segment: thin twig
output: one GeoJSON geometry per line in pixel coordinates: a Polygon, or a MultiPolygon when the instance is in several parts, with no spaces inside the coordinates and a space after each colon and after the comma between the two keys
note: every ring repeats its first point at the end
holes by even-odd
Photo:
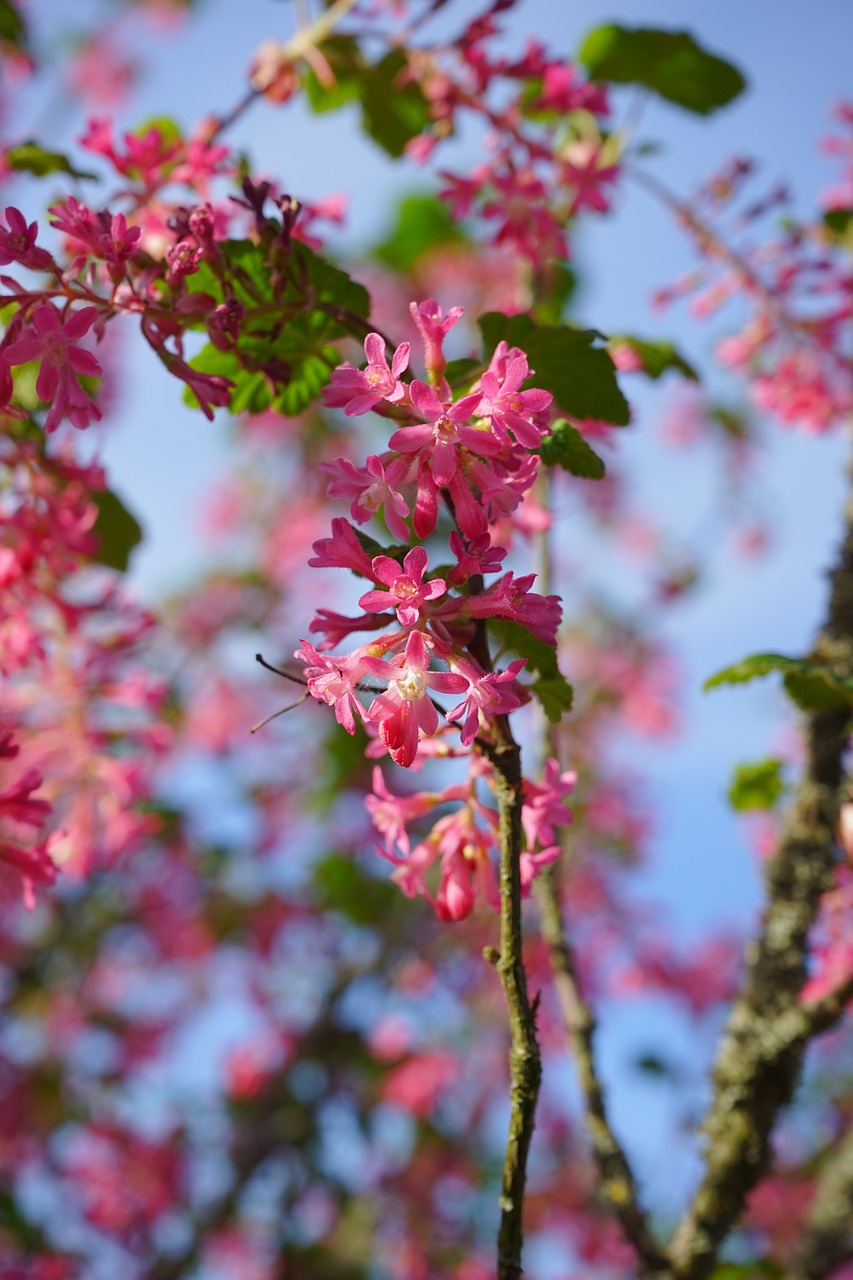
{"type": "Polygon", "coordinates": [[[609,1122],[602,1085],[595,1065],[594,1044],[596,1022],[590,1006],[581,992],[575,957],[564,930],[560,907],[556,866],[550,866],[538,877],[535,886],[540,912],[541,932],[550,954],[556,992],[573,1053],[585,1104],[584,1118],[600,1177],[600,1192],[636,1251],[642,1276],[651,1276],[668,1270],[667,1259],[651,1233],[646,1215],[640,1204],[632,1171],[624,1151],[609,1122]]]}
{"type": "Polygon", "coordinates": [[[498,1253],[498,1280],[519,1280],[522,1274],[523,1210],[527,1162],[535,1121],[535,1112],[541,1079],[541,1060],[536,1034],[535,1010],[529,998],[522,949],[520,854],[522,846],[521,808],[523,795],[520,751],[505,716],[497,718],[500,743],[483,747],[493,769],[499,818],[500,872],[500,951],[494,962],[505,994],[510,1026],[510,1122],[503,1168],[498,1253]]]}

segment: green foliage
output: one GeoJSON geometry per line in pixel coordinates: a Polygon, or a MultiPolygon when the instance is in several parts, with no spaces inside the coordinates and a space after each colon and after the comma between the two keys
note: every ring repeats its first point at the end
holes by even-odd
{"type": "MultiPolygon", "coordinates": [[[[369,312],[369,296],[363,287],[301,242],[292,242],[289,249],[286,280],[282,288],[274,289],[269,255],[263,246],[249,241],[224,241],[220,246],[226,261],[225,274],[233,293],[246,307],[246,317],[237,348],[223,352],[209,342],[189,364],[199,372],[227,377],[235,384],[229,411],[259,413],[272,406],[290,416],[301,412],[317,399],[341,357],[332,342],[350,332],[342,316],[345,311],[365,319],[369,312]]],[[[201,270],[187,281],[193,291],[207,293],[220,303],[224,298],[223,282],[206,263],[201,270]]],[[[188,387],[184,397],[186,403],[196,405],[195,397],[188,387]]]]}
{"type": "Polygon", "coordinates": [[[322,44],[322,53],[328,60],[334,74],[334,83],[324,84],[310,67],[303,72],[303,80],[309,105],[317,114],[332,111],[354,102],[360,102],[363,129],[382,149],[395,158],[402,155],[407,143],[424,131],[431,121],[429,105],[420,87],[408,74],[408,59],[399,49],[394,49],[375,64],[366,63],[356,42],[348,37],[335,37],[322,44]]]}
{"type": "Polygon", "coordinates": [[[447,362],[445,370],[445,377],[452,388],[471,384],[475,371],[481,373],[484,368],[482,361],[466,357],[447,362]]]}
{"type": "Polygon", "coordinates": [[[409,271],[416,262],[432,249],[442,244],[455,243],[466,243],[467,239],[455,224],[445,204],[437,198],[427,195],[411,195],[403,199],[398,207],[396,221],[388,236],[373,251],[373,257],[391,270],[402,273],[409,271]]]}
{"type": "Polygon", "coordinates": [[[550,467],[559,466],[577,477],[598,480],[605,476],[605,465],[603,461],[582,436],[578,429],[563,420],[552,423],[552,434],[544,440],[538,452],[546,465],[550,467]]]}
{"type": "Polygon", "coordinates": [[[824,213],[823,220],[826,230],[832,240],[853,254],[853,209],[843,208],[835,208],[824,213]]]}
{"type": "Polygon", "coordinates": [[[817,711],[847,705],[853,706],[853,678],[837,675],[827,666],[818,662],[792,658],[770,652],[751,656],[722,670],[706,681],[703,687],[706,691],[723,685],[744,683],[777,672],[783,675],[786,692],[802,710],[817,711]]]}
{"type": "Polygon", "coordinates": [[[609,24],[594,29],[584,38],[579,57],[593,79],[622,84],[632,83],[643,85],[665,99],[697,114],[707,115],[731,102],[745,89],[746,82],[741,72],[730,63],[704,50],[688,32],[673,32],[650,28],[632,28],[609,24]]]}
{"type": "Polygon", "coordinates": [[[362,121],[365,132],[383,149],[394,158],[401,156],[407,143],[424,131],[430,122],[429,105],[419,85],[408,77],[408,60],[400,50],[392,50],[376,64],[365,69],[359,80],[362,111],[362,121]]]}
{"type": "Polygon", "coordinates": [[[399,892],[393,884],[366,874],[350,857],[331,853],[316,866],[314,873],[314,882],[318,899],[318,909],[338,911],[358,925],[374,925],[400,908],[399,892]]]}
{"type": "Polygon", "coordinates": [[[35,177],[42,177],[57,173],[64,173],[77,179],[96,179],[96,174],[86,171],[78,170],[64,153],[46,149],[34,139],[28,139],[10,148],[5,154],[6,161],[11,168],[20,172],[26,172],[35,177]]]}
{"type": "Polygon", "coordinates": [[[611,344],[619,344],[631,348],[642,362],[643,371],[653,379],[658,379],[666,372],[673,370],[694,381],[698,381],[698,375],[693,366],[683,358],[671,342],[658,340],[652,341],[640,339],[636,337],[625,335],[611,338],[611,344]]]}
{"type": "Polygon", "coordinates": [[[359,98],[360,75],[363,68],[363,60],[356,41],[348,37],[334,36],[322,44],[322,53],[333,73],[334,81],[327,84],[320,81],[314,69],[306,64],[301,71],[301,81],[310,106],[315,113],[320,114],[336,110],[359,98]]]}
{"type": "Polygon", "coordinates": [[[26,52],[28,48],[28,38],[26,26],[17,5],[10,0],[0,0],[0,43],[9,45],[19,52],[26,52]]]}
{"type": "Polygon", "coordinates": [[[156,116],[147,118],[130,131],[133,136],[143,138],[154,129],[158,132],[162,140],[167,146],[182,141],[182,133],[179,125],[172,117],[164,116],[156,116]]]}
{"type": "Polygon", "coordinates": [[[769,810],[774,808],[786,790],[786,785],[782,776],[783,762],[775,758],[769,758],[762,761],[737,765],[728,792],[729,803],[736,811],[769,810]]]}
{"type": "Polygon", "coordinates": [[[570,417],[596,419],[617,425],[626,425],[630,417],[629,406],[618,385],[615,368],[608,351],[594,345],[602,336],[597,331],[580,329],[567,325],[539,325],[528,315],[507,316],[498,312],[488,312],[479,319],[487,360],[500,340],[523,349],[530,359],[532,384],[552,392],[559,407],[570,417]]]}
{"type": "Polygon", "coordinates": [[[567,308],[578,288],[578,275],[574,268],[562,262],[552,262],[542,269],[537,285],[535,307],[536,320],[541,323],[557,324],[561,321],[567,308]]]}
{"type": "Polygon", "coordinates": [[[784,1269],[772,1261],[766,1260],[757,1260],[752,1262],[742,1263],[726,1263],[716,1268],[712,1274],[710,1280],[781,1280],[785,1273],[784,1269]]]}
{"type": "Polygon", "coordinates": [[[556,725],[571,708],[573,703],[573,688],[559,670],[555,649],[535,636],[519,623],[502,619],[490,619],[488,625],[489,631],[500,643],[502,651],[510,652],[527,659],[526,671],[538,674],[538,678],[528,687],[540,703],[549,722],[556,725]]]}
{"type": "Polygon", "coordinates": [[[99,511],[93,531],[98,540],[98,550],[95,557],[98,562],[121,572],[127,571],[131,554],[143,539],[143,530],[135,516],[131,513],[117,494],[110,490],[93,493],[93,499],[99,511]]]}
{"type": "Polygon", "coordinates": [[[321,779],[311,798],[311,807],[319,813],[325,812],[346,789],[364,781],[370,772],[370,762],[366,760],[365,753],[369,740],[361,722],[356,719],[356,731],[352,735],[342,730],[336,721],[332,721],[326,734],[322,749],[323,770],[321,779]]]}

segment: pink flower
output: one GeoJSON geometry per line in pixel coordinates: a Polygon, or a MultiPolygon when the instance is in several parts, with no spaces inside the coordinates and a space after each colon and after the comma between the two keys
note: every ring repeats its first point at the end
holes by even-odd
{"type": "Polygon", "coordinates": [[[441,401],[433,388],[416,379],[411,385],[411,394],[414,407],[427,422],[403,427],[394,432],[389,441],[390,448],[402,453],[423,452],[430,460],[430,468],[437,487],[448,486],[457,471],[457,446],[464,445],[477,454],[494,454],[500,451],[500,443],[489,433],[465,425],[477,410],[481,399],[480,392],[467,395],[455,403],[441,401]]]}
{"type": "Polygon", "coordinates": [[[382,630],[388,620],[375,614],[367,613],[353,617],[320,607],[308,627],[312,633],[322,633],[326,637],[319,647],[323,651],[336,647],[356,631],[382,630]]]}
{"type": "Polygon", "coordinates": [[[308,561],[310,567],[334,567],[349,568],[354,572],[368,578],[372,578],[372,566],[371,559],[363,549],[352,526],[341,516],[332,519],[332,537],[316,540],[313,545],[315,556],[308,561]]]}
{"type": "Polygon", "coordinates": [[[539,784],[524,779],[524,799],[522,813],[522,822],[529,847],[533,848],[536,842],[543,846],[553,845],[558,840],[554,829],[572,823],[573,815],[564,802],[572,792],[577,781],[577,774],[571,770],[561,773],[558,761],[552,757],[546,762],[545,777],[539,784]]]}
{"type": "Polygon", "coordinates": [[[404,653],[389,661],[366,655],[362,658],[363,669],[390,682],[388,690],[377,697],[366,714],[366,719],[378,725],[379,735],[395,762],[408,768],[415,759],[420,733],[430,737],[438,728],[438,713],[428,694],[430,688],[443,692],[460,692],[467,682],[453,673],[429,672],[429,656],[423,633],[414,629],[409,635],[404,653]]]}
{"type": "Polygon", "coordinates": [[[535,578],[534,573],[515,579],[512,570],[481,594],[466,597],[463,611],[474,618],[503,617],[519,622],[540,639],[550,645],[554,645],[562,613],[559,596],[554,595],[542,596],[529,590],[535,578]]]}
{"type": "Polygon", "coordinates": [[[458,531],[454,530],[449,537],[450,548],[458,562],[449,572],[447,581],[451,585],[460,585],[476,574],[482,575],[499,572],[503,561],[507,554],[506,549],[492,545],[488,534],[483,534],[467,543],[458,531]]]}
{"type": "Polygon", "coordinates": [[[323,390],[323,403],[330,407],[343,407],[346,416],[356,416],[367,412],[381,400],[397,404],[406,398],[406,389],[399,376],[408,368],[410,348],[408,341],[400,344],[395,351],[389,368],[385,352],[385,342],[378,333],[369,333],[365,340],[364,347],[368,363],[364,370],[358,370],[348,363],[333,370],[330,385],[323,390]]]}
{"type": "Polygon", "coordinates": [[[32,334],[10,344],[5,353],[8,364],[16,365],[39,359],[41,364],[35,388],[41,400],[51,405],[45,424],[45,431],[49,433],[56,429],[64,417],[68,416],[76,428],[86,427],[92,419],[101,419],[100,410],[77,383],[77,375],[98,376],[103,370],[93,354],[75,345],[90,329],[98,317],[97,307],[86,307],[71,313],[64,321],[53,303],[44,303],[35,309],[32,318],[32,334]]]}
{"type": "Polygon", "coordinates": [[[569,144],[564,153],[565,159],[561,167],[564,181],[576,190],[570,211],[575,214],[586,208],[601,213],[608,212],[609,200],[603,189],[606,184],[612,184],[619,175],[619,168],[615,165],[601,164],[602,147],[600,143],[592,139],[582,139],[569,144]]]}
{"type": "Polygon", "coordinates": [[[28,225],[23,215],[16,207],[8,206],[5,211],[8,229],[0,224],[0,265],[6,265],[15,262],[34,270],[50,270],[53,265],[53,259],[50,253],[36,246],[38,223],[34,221],[28,225]]]}
{"type": "Polygon", "coordinates": [[[510,713],[522,705],[523,700],[516,684],[516,678],[528,659],[516,659],[505,671],[484,673],[477,670],[472,663],[454,662],[453,667],[468,680],[468,688],[465,698],[446,715],[449,722],[465,717],[461,732],[462,745],[470,746],[479,731],[481,719],[510,713]]]}
{"type": "Polygon", "coordinates": [[[305,675],[309,690],[313,697],[333,707],[337,721],[352,735],[355,731],[355,717],[364,718],[364,709],[355,695],[355,689],[363,670],[360,653],[352,655],[347,659],[335,659],[321,655],[308,641],[304,640],[294,656],[306,666],[305,675]]]}
{"type": "Polygon", "coordinates": [[[439,577],[423,583],[423,575],[427,566],[427,554],[423,547],[417,546],[408,552],[405,558],[402,572],[398,562],[387,556],[376,556],[372,562],[373,577],[376,581],[384,583],[388,589],[369,591],[359,599],[359,606],[369,612],[381,612],[394,605],[398,620],[402,626],[416,626],[428,603],[444,595],[447,589],[445,581],[439,577]]]}
{"type": "Polygon", "coordinates": [[[160,342],[154,342],[155,349],[169,371],[185,383],[195,397],[202,412],[209,420],[213,420],[215,407],[225,407],[231,403],[231,390],[234,384],[231,380],[220,375],[204,374],[194,369],[179,356],[169,350],[160,342]]]}
{"type": "Polygon", "coordinates": [[[528,361],[524,353],[516,350],[500,352],[507,345],[501,342],[488,372],[481,379],[482,402],[478,412],[491,418],[494,428],[505,436],[511,431],[519,444],[535,450],[541,443],[547,424],[545,414],[554,399],[551,393],[540,389],[519,390],[529,375],[528,361]],[[497,360],[506,353],[505,369],[499,374],[494,367],[497,360]]]}
{"type": "Polygon", "coordinates": [[[464,308],[460,306],[452,307],[444,317],[442,310],[435,299],[430,298],[419,304],[412,302],[409,309],[424,344],[425,365],[431,380],[440,380],[446,366],[446,361],[443,351],[443,344],[446,334],[458,321],[464,313],[464,308]]]}
{"type": "Polygon", "coordinates": [[[383,459],[373,455],[368,457],[364,468],[357,468],[348,458],[338,457],[327,463],[320,463],[318,469],[333,477],[327,491],[332,498],[352,498],[351,514],[358,523],[366,523],[384,509],[385,518],[392,535],[404,542],[409,542],[410,532],[404,519],[409,513],[409,507],[399,490],[406,477],[409,467],[408,461],[389,454],[383,459]]]}
{"type": "Polygon", "coordinates": [[[64,204],[53,205],[49,211],[53,216],[51,224],[80,246],[75,257],[75,264],[83,261],[88,256],[105,259],[109,267],[111,278],[117,283],[123,278],[125,264],[140,248],[141,229],[137,226],[128,226],[124,214],[111,215],[108,209],[96,213],[69,195],[64,204]]]}
{"type": "Polygon", "coordinates": [[[609,111],[606,88],[589,82],[577,82],[577,68],[567,62],[548,62],[541,73],[542,91],[532,106],[537,110],[554,111],[564,115],[571,111],[582,109],[596,115],[608,115],[609,111]]]}

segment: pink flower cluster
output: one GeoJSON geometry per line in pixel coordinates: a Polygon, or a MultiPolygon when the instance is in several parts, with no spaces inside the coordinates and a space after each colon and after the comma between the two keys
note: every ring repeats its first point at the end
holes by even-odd
{"type": "Polygon", "coordinates": [[[32,907],[34,900],[34,883],[53,884],[57,870],[49,854],[49,841],[42,838],[41,833],[51,811],[50,803],[35,794],[42,786],[43,778],[38,769],[10,770],[8,762],[15,760],[20,750],[11,731],[0,731],[0,763],[3,767],[0,776],[0,862],[20,873],[23,878],[25,902],[32,907]]]}
{"type": "Polygon", "coordinates": [[[515,507],[534,479],[537,457],[528,451],[540,443],[548,426],[551,395],[546,391],[520,389],[529,372],[526,355],[502,342],[475,390],[455,401],[444,376],[443,339],[460,310],[444,317],[433,299],[411,309],[424,338],[426,365],[432,383],[401,381],[409,359],[408,343],[398,348],[389,367],[379,335],[371,334],[364,343],[368,367],[359,371],[348,364],[335,371],[324,401],[352,415],[388,405],[408,418],[391,436],[388,453],[370,456],[362,469],[344,457],[326,465],[330,496],[350,498],[352,518],[362,523],[382,511],[393,535],[407,542],[413,537],[406,522],[414,493],[412,520],[415,535],[422,539],[434,534],[444,494],[458,526],[449,544],[456,561],[446,577],[425,578],[429,558],[423,546],[414,547],[401,562],[387,555],[368,557],[353,527],[340,517],[334,521],[332,537],[315,542],[314,567],[347,567],[375,584],[358,601],[365,614],[350,618],[320,610],[309,628],[326,636],[317,648],[305,641],[296,656],[304,663],[310,693],[334,707],[338,721],[351,733],[358,717],[374,727],[395,761],[407,768],[416,760],[420,738],[435,735],[440,719],[431,692],[465,695],[445,718],[460,721],[462,746],[470,746],[489,717],[514,711],[527,697],[515,682],[524,660],[516,660],[503,674],[484,670],[467,649],[479,620],[494,618],[520,622],[547,644],[555,644],[560,615],[559,599],[532,592],[533,574],[517,578],[511,570],[485,588],[481,576],[499,570],[506,551],[491,544],[488,525],[515,507]],[[389,609],[398,625],[347,655],[332,657],[325,653],[352,631],[381,629],[389,609]],[[380,680],[382,690],[366,709],[356,695],[380,680]]]}
{"type": "MultiPolygon", "coordinates": [[[[534,576],[502,571],[507,549],[491,543],[490,526],[517,506],[535,478],[538,448],[550,422],[551,393],[524,387],[530,373],[526,354],[501,343],[483,374],[468,393],[455,400],[445,376],[444,338],[462,312],[455,307],[445,317],[433,299],[410,307],[423,341],[428,381],[404,380],[410,357],[409,343],[397,348],[389,365],[381,336],[372,333],[365,341],[366,367],[340,366],[323,398],[351,417],[373,409],[398,421],[385,454],[370,456],[362,468],[343,456],[325,465],[331,496],[349,499],[352,518],[361,524],[381,513],[393,535],[405,544],[434,535],[441,507],[447,507],[457,527],[449,534],[450,567],[430,576],[428,550],[421,545],[370,556],[349,520],[334,518],[331,536],[315,541],[312,567],[346,567],[372,584],[358,599],[362,614],[350,617],[319,608],[309,628],[323,637],[316,646],[305,639],[296,653],[312,697],[331,706],[339,723],[351,734],[360,720],[375,739],[371,754],[386,750],[397,764],[408,768],[429,754],[452,751],[443,742],[456,724],[461,748],[470,754],[473,777],[491,777],[482,757],[471,748],[491,740],[493,721],[517,710],[531,696],[518,679],[527,659],[517,658],[504,670],[494,671],[475,640],[490,619],[519,623],[546,645],[555,646],[561,615],[559,597],[533,592],[534,576]],[[357,630],[380,633],[346,654],[328,652],[357,630]],[[454,704],[446,707],[436,699],[449,694],[454,704]]],[[[497,901],[490,856],[496,835],[496,811],[482,807],[470,788],[430,796],[428,809],[454,798],[465,801],[456,813],[438,819],[431,834],[412,856],[404,835],[405,866],[394,849],[400,831],[384,852],[399,865],[394,877],[408,893],[427,892],[424,872],[439,860],[441,885],[433,902],[442,919],[461,919],[472,911],[477,884],[486,902],[497,901]]],[[[557,852],[549,822],[553,817],[553,779],[541,796],[529,783],[529,852],[524,855],[524,883],[557,852]],[[544,831],[549,835],[547,848],[536,848],[544,831]]]]}
{"type": "Polygon", "coordinates": [[[150,796],[152,766],[171,738],[161,714],[167,690],[163,682],[141,668],[140,655],[154,620],[120,592],[113,574],[92,567],[100,543],[95,526],[99,510],[92,494],[105,487],[101,469],[76,465],[67,454],[46,461],[35,443],[7,438],[0,445],[0,466],[6,472],[0,498],[0,584],[4,606],[0,622],[0,673],[4,679],[0,859],[23,873],[28,899],[32,883],[51,883],[56,862],[76,875],[112,861],[157,824],[141,806],[150,796]],[[45,840],[43,830],[50,819],[51,831],[45,840]]]}
{"type": "MultiPolygon", "coordinates": [[[[388,790],[379,767],[374,769],[373,794],[365,801],[373,821],[385,842],[378,852],[396,866],[392,878],[408,897],[424,894],[442,921],[460,921],[470,915],[478,898],[496,910],[499,905],[499,888],[492,858],[498,826],[498,811],[482,803],[477,794],[477,781],[491,782],[491,767],[481,755],[469,755],[469,780],[438,791],[421,791],[399,796],[388,790]],[[426,836],[412,847],[408,825],[436,812],[451,802],[460,806],[437,818],[426,836]],[[434,870],[437,886],[434,895],[428,882],[434,870]]],[[[520,856],[522,889],[526,894],[537,873],[560,855],[557,829],[570,824],[572,815],[565,802],[575,786],[576,774],[560,771],[556,760],[549,759],[541,785],[525,780],[522,816],[525,844],[520,856]]]]}

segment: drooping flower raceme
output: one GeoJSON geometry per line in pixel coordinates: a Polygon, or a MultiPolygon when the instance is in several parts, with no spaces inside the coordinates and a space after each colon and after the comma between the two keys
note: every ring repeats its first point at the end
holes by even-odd
{"type": "MultiPolygon", "coordinates": [[[[316,646],[304,640],[296,652],[311,696],[331,706],[340,725],[353,734],[359,721],[373,738],[368,754],[388,753],[396,764],[409,769],[434,745],[433,756],[458,725],[460,750],[469,755],[469,784],[398,801],[377,772],[369,807],[387,842],[381,852],[395,864],[394,879],[407,894],[424,893],[442,920],[459,920],[471,913],[478,898],[494,906],[499,898],[492,858],[496,846],[497,812],[479,800],[476,787],[492,783],[484,751],[494,740],[495,724],[530,700],[521,680],[528,660],[518,656],[503,670],[492,670],[486,634],[489,622],[518,623],[547,645],[554,646],[561,615],[560,599],[532,591],[534,576],[501,571],[507,550],[493,541],[492,526],[514,512],[536,478],[539,446],[548,430],[552,397],[548,391],[525,386],[531,373],[525,353],[501,341],[479,380],[456,399],[444,377],[443,338],[462,313],[454,307],[445,318],[434,299],[411,306],[424,343],[428,381],[404,381],[410,358],[408,343],[396,347],[389,365],[382,337],[371,333],[365,341],[366,368],[343,365],[334,372],[323,401],[352,417],[373,409],[396,420],[385,453],[370,455],[363,466],[343,455],[320,465],[329,477],[328,495],[349,501],[351,518],[361,525],[379,515],[402,545],[376,555],[346,518],[335,518],[331,535],[314,543],[313,567],[347,567],[369,582],[358,601],[363,614],[351,617],[318,608],[308,630],[324,637],[316,646]],[[443,507],[457,526],[449,533],[450,569],[430,573],[428,549],[412,539],[427,539],[436,532],[443,507]],[[461,807],[435,818],[431,831],[413,848],[405,824],[425,817],[452,799],[461,807]],[[329,651],[359,631],[371,633],[364,643],[344,654],[329,651]],[[483,577],[500,575],[488,586],[483,577]]],[[[562,800],[572,775],[561,775],[552,762],[543,784],[529,784],[521,872],[524,886],[560,851],[553,828],[571,817],[562,800]]]]}

